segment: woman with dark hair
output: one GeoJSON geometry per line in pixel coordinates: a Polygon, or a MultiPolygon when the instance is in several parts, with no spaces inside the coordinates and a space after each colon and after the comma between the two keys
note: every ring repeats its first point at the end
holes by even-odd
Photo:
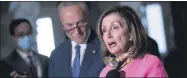
{"type": "Polygon", "coordinates": [[[146,34],[143,27],[141,22],[136,13],[130,7],[126,6],[117,6],[110,8],[103,13],[100,17],[100,18],[98,22],[97,32],[98,36],[99,37],[101,42],[102,52],[104,59],[105,62],[107,66],[104,68],[100,74],[100,77],[112,77],[116,76],[111,74],[114,73],[121,75],[117,77],[167,77],[167,73],[166,73],[163,65],[159,58],[153,55],[149,54],[147,54],[146,49],[146,34]],[[121,74],[119,74],[115,72],[119,72],[121,74]]]}

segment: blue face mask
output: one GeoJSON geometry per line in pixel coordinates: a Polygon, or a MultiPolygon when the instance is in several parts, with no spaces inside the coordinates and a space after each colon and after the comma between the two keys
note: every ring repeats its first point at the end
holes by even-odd
{"type": "Polygon", "coordinates": [[[19,48],[20,48],[27,51],[31,49],[32,43],[32,36],[25,36],[18,39],[18,44],[19,48]]]}

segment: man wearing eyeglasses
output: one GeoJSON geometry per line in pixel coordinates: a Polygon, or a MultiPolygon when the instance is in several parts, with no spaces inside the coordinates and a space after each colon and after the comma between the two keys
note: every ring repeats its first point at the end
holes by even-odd
{"type": "Polygon", "coordinates": [[[48,70],[49,77],[95,77],[99,77],[99,75],[101,71],[104,67],[105,65],[101,57],[100,47],[100,43],[95,32],[88,27],[88,21],[89,13],[88,8],[85,2],[61,2],[58,7],[59,14],[60,18],[60,20],[63,26],[62,27],[64,32],[65,32],[68,39],[57,47],[51,54],[49,64],[49,72],[48,70]]]}
{"type": "Polygon", "coordinates": [[[32,77],[30,78],[45,77],[43,78],[47,77],[48,58],[49,57],[40,54],[36,52],[35,52],[31,49],[33,41],[33,31],[32,26],[28,20],[26,19],[16,19],[11,21],[9,29],[11,34],[12,38],[17,45],[16,49],[8,56],[3,59],[0,63],[0,65],[4,67],[5,68],[0,69],[2,73],[0,73],[4,76],[0,78],[12,77],[15,78],[30,77],[28,78],[32,77]],[[9,69],[9,71],[5,72],[2,71],[6,70],[9,69]]]}

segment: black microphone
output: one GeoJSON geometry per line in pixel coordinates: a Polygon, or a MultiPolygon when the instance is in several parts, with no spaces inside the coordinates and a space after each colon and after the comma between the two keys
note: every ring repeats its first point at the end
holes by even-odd
{"type": "Polygon", "coordinates": [[[120,78],[120,72],[119,71],[121,66],[124,63],[124,61],[121,61],[121,62],[116,62],[116,61],[111,62],[112,65],[113,65],[113,67],[115,68],[109,71],[106,75],[106,78],[120,78]],[[117,63],[117,64],[116,64],[117,63]],[[116,66],[117,65],[117,66],[116,66]]]}
{"type": "Polygon", "coordinates": [[[120,73],[117,69],[113,69],[111,70],[107,73],[106,78],[120,78],[120,73]]]}

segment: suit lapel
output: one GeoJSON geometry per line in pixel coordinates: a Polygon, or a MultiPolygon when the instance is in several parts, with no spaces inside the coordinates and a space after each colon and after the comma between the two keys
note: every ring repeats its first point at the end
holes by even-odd
{"type": "Polygon", "coordinates": [[[94,58],[98,51],[98,49],[97,45],[95,41],[95,37],[92,31],[89,38],[89,39],[87,43],[87,47],[85,53],[81,67],[80,73],[80,77],[85,76],[86,73],[88,73],[88,71],[91,65],[93,60],[94,60],[94,58]]]}
{"type": "MultiPolygon", "coordinates": [[[[71,65],[71,56],[72,50],[71,49],[72,45],[71,47],[71,42],[69,39],[66,44],[63,45],[66,45],[64,49],[63,47],[63,50],[60,50],[65,52],[61,52],[62,56],[61,58],[63,59],[59,61],[62,61],[60,62],[59,62],[62,67],[63,68],[59,71],[63,73],[63,77],[62,75],[63,78],[64,76],[67,77],[71,77],[72,76],[71,65]]],[[[61,68],[61,67],[60,66],[60,68],[61,68]]]]}
{"type": "Polygon", "coordinates": [[[36,57],[38,61],[40,66],[41,72],[41,74],[44,78],[45,74],[46,70],[45,71],[46,68],[45,67],[47,66],[43,58],[42,57],[42,56],[35,52],[33,52],[35,56],[35,59],[36,57]]]}
{"type": "Polygon", "coordinates": [[[30,74],[32,73],[29,71],[29,67],[28,66],[24,60],[25,59],[22,59],[20,55],[15,51],[14,51],[12,55],[13,55],[12,62],[13,62],[12,65],[13,69],[17,71],[18,72],[22,72],[20,73],[26,72],[30,74]]]}

